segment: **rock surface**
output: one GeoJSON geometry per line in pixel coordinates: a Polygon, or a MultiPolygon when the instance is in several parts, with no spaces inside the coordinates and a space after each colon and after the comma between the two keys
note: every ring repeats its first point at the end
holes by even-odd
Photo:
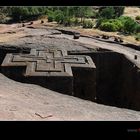
{"type": "MultiPolygon", "coordinates": [[[[14,81],[8,78],[1,74],[0,75],[0,120],[91,120],[95,121],[102,120],[126,121],[131,120],[135,120],[140,121],[140,112],[126,109],[108,106],[102,105],[92,102],[84,100],[74,97],[58,93],[42,87],[35,85],[30,84],[26,84],[14,81]]],[[[50,48],[54,47],[69,50],[86,50],[89,48],[87,47],[96,49],[100,46],[104,48],[112,47],[107,44],[97,41],[89,39],[81,38],[77,41],[72,40],[73,36],[66,36],[59,34],[59,32],[55,30],[44,29],[40,28],[30,28],[23,27],[21,33],[23,34],[13,37],[16,33],[10,34],[9,39],[0,43],[0,46],[8,46],[36,48],[43,48],[47,47],[50,48]],[[10,41],[10,36],[12,38],[10,41]]],[[[124,50],[124,48],[119,48],[119,50],[116,46],[112,46],[118,53],[122,50],[127,54],[134,55],[128,52],[131,50],[124,50]]],[[[9,32],[4,30],[5,33],[9,35],[9,32]]],[[[0,34],[3,35],[3,33],[0,34]]]]}
{"type": "Polygon", "coordinates": [[[87,120],[96,121],[109,120],[119,121],[140,120],[140,112],[131,110],[101,105],[96,103],[84,100],[74,97],[66,95],[61,94],[36,85],[19,83],[7,78],[1,74],[0,75],[0,120],[54,120],[87,120]]]}
{"type": "Polygon", "coordinates": [[[87,46],[83,43],[80,43],[73,40],[70,40],[62,36],[60,36],[62,35],[57,33],[60,33],[56,30],[50,29],[45,28],[45,29],[40,28],[36,29],[29,28],[25,28],[24,31],[24,35],[11,41],[11,40],[0,44],[2,46],[9,46],[26,47],[24,46],[31,48],[57,48],[69,50],[87,50],[87,46]]]}

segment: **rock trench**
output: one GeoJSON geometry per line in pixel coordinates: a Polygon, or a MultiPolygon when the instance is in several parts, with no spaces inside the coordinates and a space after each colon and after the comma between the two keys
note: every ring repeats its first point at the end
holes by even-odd
{"type": "MultiPolygon", "coordinates": [[[[79,57],[82,56],[89,56],[92,60],[94,66],[95,63],[95,67],[90,69],[87,67],[84,69],[77,67],[72,67],[72,76],[64,76],[63,78],[59,76],[50,76],[44,80],[44,76],[37,77],[39,76],[29,77],[25,77],[21,74],[25,73],[26,66],[22,67],[13,67],[15,68],[6,67],[6,68],[1,65],[1,73],[17,81],[28,83],[38,84],[45,87],[58,92],[74,96],[99,103],[107,105],[115,106],[123,108],[127,108],[136,110],[140,110],[140,104],[139,100],[140,100],[139,94],[140,88],[140,75],[139,68],[133,64],[130,60],[123,55],[112,51],[104,50],[99,50],[97,51],[89,49],[90,50],[84,50],[76,51],[78,50],[71,51],[67,51],[67,55],[73,59],[73,56],[79,57]]],[[[28,48],[7,47],[1,47],[0,50],[1,55],[0,60],[0,64],[3,64],[3,61],[9,53],[14,54],[26,55],[30,55],[32,49],[28,48]]]]}
{"type": "MultiPolygon", "coordinates": [[[[80,43],[74,42],[64,38],[57,38],[57,33],[59,36],[60,32],[56,32],[56,36],[52,36],[52,32],[48,32],[46,35],[46,30],[26,29],[28,32],[26,36],[20,38],[19,40],[13,41],[9,43],[5,43],[0,45],[0,72],[12,79],[20,82],[37,84],[50,89],[56,91],[66,94],[89,100],[102,104],[137,110],[140,110],[140,95],[139,97],[140,91],[140,71],[138,67],[130,60],[125,55],[115,52],[104,49],[97,48],[93,49],[89,49],[87,45],[80,43]],[[60,54],[61,60],[59,60],[62,64],[66,62],[67,56],[72,59],[71,63],[75,62],[74,57],[79,58],[79,63],[77,67],[72,64],[71,66],[66,68],[70,68],[72,74],[68,76],[61,77],[58,73],[66,71],[64,67],[53,72],[58,76],[49,76],[45,75],[39,77],[38,75],[34,76],[24,76],[27,69],[27,65],[16,67],[3,67],[2,65],[4,60],[8,54],[17,54],[20,56],[24,55],[29,56],[32,50],[35,49],[49,50],[54,49],[64,50],[65,47],[67,54],[65,58],[60,54]],[[92,62],[94,67],[80,67],[83,58],[85,65],[89,61],[85,58],[88,57],[92,62]],[[82,58],[79,56],[85,56],[82,58]],[[46,46],[46,42],[48,43],[46,46]]],[[[45,69],[41,66],[39,66],[43,68],[37,70],[41,71],[45,69]]],[[[41,56],[42,61],[45,59],[41,56]]],[[[55,29],[53,32],[55,35],[55,29]]]]}

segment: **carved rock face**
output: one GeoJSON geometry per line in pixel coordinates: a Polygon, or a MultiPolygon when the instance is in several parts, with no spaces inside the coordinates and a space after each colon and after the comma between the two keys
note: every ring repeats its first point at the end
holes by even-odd
{"type": "Polygon", "coordinates": [[[10,76],[10,77],[14,76],[17,80],[21,79],[19,78],[20,76],[22,80],[26,82],[38,84],[59,92],[67,94],[81,96],[79,95],[82,91],[83,95],[82,94],[83,98],[87,97],[87,98],[92,100],[94,99],[95,91],[95,68],[96,68],[92,60],[89,56],[83,55],[68,55],[66,50],[55,50],[51,49],[41,50],[32,49],[30,53],[31,54],[22,54],[18,53],[12,54],[7,54],[1,66],[2,66],[2,72],[6,75],[10,76]],[[89,83],[88,85],[86,84],[89,83]]]}

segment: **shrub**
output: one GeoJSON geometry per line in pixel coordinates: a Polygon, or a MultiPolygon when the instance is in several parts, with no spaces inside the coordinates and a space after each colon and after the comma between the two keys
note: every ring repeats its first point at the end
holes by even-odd
{"type": "Polygon", "coordinates": [[[138,34],[135,36],[135,40],[140,41],[140,34],[138,34]]]}
{"type": "Polygon", "coordinates": [[[74,26],[75,25],[76,26],[80,24],[80,22],[77,18],[73,18],[67,17],[65,18],[64,18],[63,22],[64,26],[74,26]]]}
{"type": "Polygon", "coordinates": [[[117,31],[121,31],[128,34],[135,33],[136,33],[140,32],[140,25],[133,20],[132,18],[126,16],[122,16],[116,19],[101,19],[97,20],[97,24],[96,27],[98,27],[102,30],[107,31],[114,31],[112,32],[117,31]]]}
{"type": "Polygon", "coordinates": [[[130,34],[135,33],[140,31],[140,29],[139,24],[134,21],[131,17],[123,16],[122,16],[118,18],[121,22],[123,26],[123,30],[121,30],[125,33],[130,34]]]}
{"type": "Polygon", "coordinates": [[[117,27],[114,23],[106,22],[104,23],[103,23],[100,25],[100,29],[104,31],[114,32],[117,31],[117,27]]]}
{"type": "Polygon", "coordinates": [[[28,11],[28,13],[30,16],[39,15],[39,12],[37,7],[26,7],[26,8],[28,11]]]}
{"type": "Polygon", "coordinates": [[[131,18],[126,16],[122,16],[117,19],[120,20],[124,27],[124,24],[126,21],[131,19],[131,18]]]}
{"type": "Polygon", "coordinates": [[[137,34],[138,33],[140,32],[140,25],[138,23],[135,28],[137,34]]]}
{"type": "Polygon", "coordinates": [[[63,22],[64,26],[71,26],[73,22],[72,21],[69,17],[66,17],[63,22]]]}
{"type": "Polygon", "coordinates": [[[75,27],[76,26],[80,24],[80,21],[77,19],[79,18],[75,18],[74,23],[75,27]]]}
{"type": "Polygon", "coordinates": [[[136,30],[137,23],[132,19],[131,18],[127,19],[124,23],[124,32],[130,34],[135,32],[136,30]]]}
{"type": "Polygon", "coordinates": [[[61,13],[59,13],[55,15],[55,21],[61,24],[63,23],[64,19],[64,15],[61,13]]]}
{"type": "Polygon", "coordinates": [[[8,20],[5,14],[1,13],[0,16],[0,23],[7,23],[8,21],[8,20]]]}
{"type": "Polygon", "coordinates": [[[102,30],[106,31],[110,31],[114,32],[117,31],[121,31],[123,27],[123,25],[120,20],[116,19],[111,19],[107,20],[103,20],[100,24],[99,28],[102,30]]]}
{"type": "Polygon", "coordinates": [[[69,20],[70,26],[74,26],[75,24],[75,18],[70,18],[69,20]]]}
{"type": "Polygon", "coordinates": [[[23,20],[27,18],[29,14],[28,8],[24,7],[13,7],[11,11],[11,15],[14,21],[19,21],[23,20]]]}
{"type": "Polygon", "coordinates": [[[108,21],[107,19],[99,18],[96,22],[96,28],[100,27],[101,23],[108,21]]]}
{"type": "Polygon", "coordinates": [[[48,22],[53,22],[54,20],[54,16],[53,15],[49,15],[48,18],[48,22]]]}
{"type": "Polygon", "coordinates": [[[49,9],[47,15],[48,13],[48,22],[53,22],[55,18],[55,13],[53,11],[49,11],[49,9]]]}
{"type": "Polygon", "coordinates": [[[115,24],[116,28],[115,26],[116,30],[117,31],[121,31],[123,29],[123,25],[121,21],[117,19],[111,19],[107,21],[113,24],[115,24]]]}
{"type": "Polygon", "coordinates": [[[83,28],[93,28],[93,22],[89,20],[85,20],[84,22],[83,20],[83,28]]]}
{"type": "Polygon", "coordinates": [[[136,20],[140,20],[140,16],[136,16],[135,20],[136,18],[136,20]]]}
{"type": "Polygon", "coordinates": [[[59,23],[62,24],[64,20],[65,16],[64,18],[64,14],[61,10],[58,10],[54,11],[54,20],[59,23]]]}
{"type": "Polygon", "coordinates": [[[115,15],[116,18],[121,16],[124,12],[125,7],[123,6],[117,6],[113,7],[115,11],[114,15],[115,15]]]}

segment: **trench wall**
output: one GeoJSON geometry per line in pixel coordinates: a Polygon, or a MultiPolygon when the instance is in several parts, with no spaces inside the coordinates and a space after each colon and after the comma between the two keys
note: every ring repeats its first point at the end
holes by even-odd
{"type": "Polygon", "coordinates": [[[89,55],[92,59],[96,66],[96,102],[104,104],[113,105],[115,105],[117,95],[120,89],[121,78],[122,60],[122,55],[118,53],[109,51],[105,51],[103,52],[85,52],[87,53],[81,52],[69,52],[69,54],[74,54],[72,53],[79,55],[89,55]]]}
{"type": "MultiPolygon", "coordinates": [[[[96,66],[96,69],[92,72],[84,70],[84,71],[77,69],[72,68],[74,77],[73,79],[66,80],[64,79],[62,84],[60,84],[60,80],[50,79],[50,81],[58,81],[58,82],[57,86],[51,85],[50,84],[54,82],[50,82],[46,83],[47,79],[46,78],[44,82],[39,82],[42,85],[47,87],[48,85],[52,90],[54,89],[57,91],[61,92],[66,91],[65,93],[71,95],[71,94],[77,97],[90,100],[95,101],[102,104],[110,105],[119,107],[132,109],[136,110],[140,110],[140,69],[128,58],[121,54],[114,52],[110,51],[106,51],[92,52],[93,51],[86,52],[82,51],[84,52],[69,52],[69,55],[73,54],[80,55],[89,55],[93,60],[96,66]],[[60,89],[61,85],[65,85],[64,89],[60,89]],[[72,83],[74,84],[69,84],[72,83]],[[93,91],[95,92],[90,92],[93,91]]],[[[36,83],[39,81],[35,81],[35,79],[29,79],[31,78],[24,79],[23,77],[19,77],[15,74],[14,76],[15,80],[20,79],[22,80],[20,81],[27,82],[36,83]]],[[[3,60],[7,51],[6,50],[2,51],[0,49],[0,62],[2,63],[3,60]]],[[[19,54],[20,50],[9,50],[8,53],[18,52],[19,54]]],[[[7,73],[6,75],[10,75],[11,71],[14,74],[16,70],[19,71],[14,69],[12,70],[11,69],[9,74],[7,73]]],[[[22,69],[21,73],[20,76],[25,70],[26,69],[22,69]]],[[[12,76],[10,78],[14,79],[12,77],[12,76]]],[[[42,79],[39,80],[42,81],[42,79]]]]}
{"type": "Polygon", "coordinates": [[[128,108],[136,110],[140,110],[140,69],[130,60],[124,56],[123,58],[122,65],[121,82],[121,84],[119,96],[121,96],[120,100],[120,104],[123,106],[121,107],[128,108]]]}
{"type": "MultiPolygon", "coordinates": [[[[140,110],[140,68],[135,65],[131,60],[125,56],[121,54],[114,52],[109,51],[103,52],[85,52],[87,53],[81,52],[75,52],[78,55],[87,55],[91,56],[92,59],[96,66],[96,102],[103,104],[115,106],[123,108],[133,109],[136,110],[140,110]]],[[[70,54],[73,54],[74,52],[70,52],[70,54]]]]}

